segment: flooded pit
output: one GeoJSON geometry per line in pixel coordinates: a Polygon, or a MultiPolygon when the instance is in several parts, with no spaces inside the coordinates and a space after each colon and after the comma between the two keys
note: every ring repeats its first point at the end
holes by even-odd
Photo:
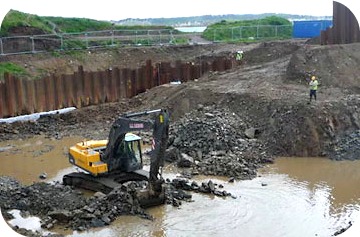
{"type": "MultiPolygon", "coordinates": [[[[169,205],[165,205],[148,209],[149,213],[155,217],[154,221],[145,220],[135,216],[124,216],[120,217],[108,227],[80,233],[76,232],[72,233],[62,231],[61,228],[56,230],[70,236],[152,236],[156,237],[165,236],[290,236],[298,237],[309,236],[330,236],[343,227],[347,227],[349,221],[359,220],[360,212],[360,190],[357,186],[360,182],[360,161],[343,161],[339,162],[321,158],[278,158],[275,163],[266,167],[259,172],[259,177],[252,180],[232,183],[228,183],[227,179],[199,176],[194,179],[198,182],[206,181],[211,179],[217,183],[224,185],[224,189],[237,197],[236,199],[215,197],[208,195],[193,193],[193,202],[183,204],[178,208],[169,205]]],[[[13,146],[0,152],[0,158],[8,163],[0,167],[0,175],[11,175],[26,183],[37,182],[39,173],[47,172],[50,180],[60,180],[61,176],[72,169],[68,164],[66,153],[69,146],[78,142],[80,138],[67,138],[52,141],[38,136],[32,140],[0,143],[0,147],[13,146]],[[8,165],[23,164],[21,169],[14,165],[12,169],[7,169],[8,165]],[[34,156],[34,151],[44,151],[40,156],[34,156]],[[45,152],[45,148],[53,145],[53,150],[45,152]],[[16,158],[16,163],[10,160],[16,158]],[[30,146],[23,144],[36,144],[30,146]]],[[[175,174],[171,169],[165,169],[165,177],[173,178],[175,174]]]]}
{"type": "Polygon", "coordinates": [[[24,140],[15,140],[0,142],[0,156],[1,162],[0,175],[3,175],[15,177],[23,184],[31,184],[34,182],[40,181],[39,176],[44,173],[46,173],[48,177],[54,177],[60,170],[71,167],[68,161],[67,154],[69,147],[82,140],[80,137],[72,137],[59,140],[55,139],[48,139],[41,136],[37,136],[33,138],[24,140]]]}

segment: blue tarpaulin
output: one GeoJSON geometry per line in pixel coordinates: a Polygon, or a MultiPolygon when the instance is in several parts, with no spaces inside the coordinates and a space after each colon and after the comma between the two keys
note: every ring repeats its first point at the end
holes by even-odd
{"type": "Polygon", "coordinates": [[[321,31],[326,29],[332,26],[332,20],[313,20],[311,21],[294,21],[293,24],[293,38],[311,38],[315,37],[320,36],[321,31]]]}

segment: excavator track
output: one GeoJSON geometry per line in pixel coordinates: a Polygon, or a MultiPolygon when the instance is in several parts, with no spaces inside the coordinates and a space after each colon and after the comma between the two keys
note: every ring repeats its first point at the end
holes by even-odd
{"type": "Polygon", "coordinates": [[[128,181],[148,181],[149,175],[148,171],[141,170],[136,171],[132,172],[124,173],[126,172],[108,174],[103,176],[98,176],[96,177],[86,173],[78,172],[74,172],[63,176],[63,184],[75,187],[89,190],[97,192],[102,192],[106,194],[112,191],[116,187],[128,181]]]}
{"type": "MultiPolygon", "coordinates": [[[[98,192],[102,192],[106,194],[110,193],[114,188],[128,181],[148,181],[149,175],[148,171],[140,170],[135,171],[127,173],[117,173],[109,174],[105,176],[96,177],[86,173],[76,172],[71,173],[63,176],[63,184],[75,187],[93,191],[98,192]]],[[[155,196],[150,195],[149,191],[144,189],[145,190],[139,190],[138,197],[140,204],[143,208],[160,205],[165,203],[165,192],[163,188],[159,195],[155,196]]]]}

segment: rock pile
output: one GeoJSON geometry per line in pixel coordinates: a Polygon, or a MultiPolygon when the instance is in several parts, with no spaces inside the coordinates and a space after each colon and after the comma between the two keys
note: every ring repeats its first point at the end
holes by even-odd
{"type": "Polygon", "coordinates": [[[21,186],[20,182],[15,179],[16,178],[5,176],[0,176],[0,193],[7,192],[16,189],[20,188],[21,186]]]}
{"type": "Polygon", "coordinates": [[[228,197],[237,198],[225,190],[223,190],[223,186],[213,182],[211,179],[207,182],[202,182],[200,186],[196,181],[191,181],[186,178],[176,178],[171,181],[168,178],[166,181],[166,200],[167,204],[170,204],[174,206],[180,206],[182,201],[191,201],[192,195],[187,192],[188,191],[201,193],[213,195],[221,197],[228,197]]]}
{"type": "Polygon", "coordinates": [[[79,191],[74,190],[70,187],[58,183],[54,184],[42,183],[35,183],[32,185],[23,187],[17,184],[7,177],[1,177],[0,181],[1,185],[0,193],[1,209],[5,211],[13,209],[17,209],[23,212],[27,212],[31,215],[38,216],[43,220],[42,227],[50,230],[56,223],[60,223],[69,228],[76,230],[84,230],[89,228],[102,226],[110,224],[117,216],[127,214],[140,216],[144,218],[151,218],[141,207],[135,195],[135,187],[131,185],[122,185],[112,191],[108,194],[96,193],[91,197],[86,197],[79,191]]]}
{"type": "Polygon", "coordinates": [[[218,109],[214,106],[205,107],[200,105],[198,109],[184,116],[180,121],[176,122],[171,125],[169,142],[170,146],[170,154],[167,160],[177,160],[183,164],[184,154],[190,157],[185,158],[188,167],[190,162],[198,173],[208,175],[218,175],[238,178],[239,179],[250,179],[256,176],[256,171],[263,163],[272,162],[273,158],[267,153],[266,148],[257,138],[258,133],[262,131],[255,128],[247,127],[247,124],[238,116],[225,108],[218,109]]]}

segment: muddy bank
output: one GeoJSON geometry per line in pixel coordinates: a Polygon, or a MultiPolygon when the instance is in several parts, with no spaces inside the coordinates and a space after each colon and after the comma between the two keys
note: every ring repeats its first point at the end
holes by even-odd
{"type": "Polygon", "coordinates": [[[48,138],[59,139],[66,136],[81,136],[86,138],[99,139],[107,136],[109,128],[115,119],[120,115],[128,111],[131,107],[136,106],[130,101],[125,100],[115,103],[110,103],[97,106],[91,106],[63,114],[45,115],[41,116],[37,121],[30,121],[7,123],[0,123],[0,141],[12,140],[21,138],[24,139],[39,135],[43,135],[48,138]]]}
{"type": "Polygon", "coordinates": [[[360,154],[357,148],[359,137],[358,129],[360,128],[359,105],[359,96],[349,96],[338,101],[318,101],[309,105],[306,100],[301,101],[275,100],[271,101],[259,99],[249,104],[247,98],[236,97],[227,103],[234,112],[244,115],[243,120],[247,121],[251,127],[258,128],[259,132],[258,139],[263,142],[269,153],[274,156],[290,156],[311,157],[322,156],[339,160],[348,159],[360,159],[360,154]],[[346,150],[350,152],[343,152],[346,150]]]}

